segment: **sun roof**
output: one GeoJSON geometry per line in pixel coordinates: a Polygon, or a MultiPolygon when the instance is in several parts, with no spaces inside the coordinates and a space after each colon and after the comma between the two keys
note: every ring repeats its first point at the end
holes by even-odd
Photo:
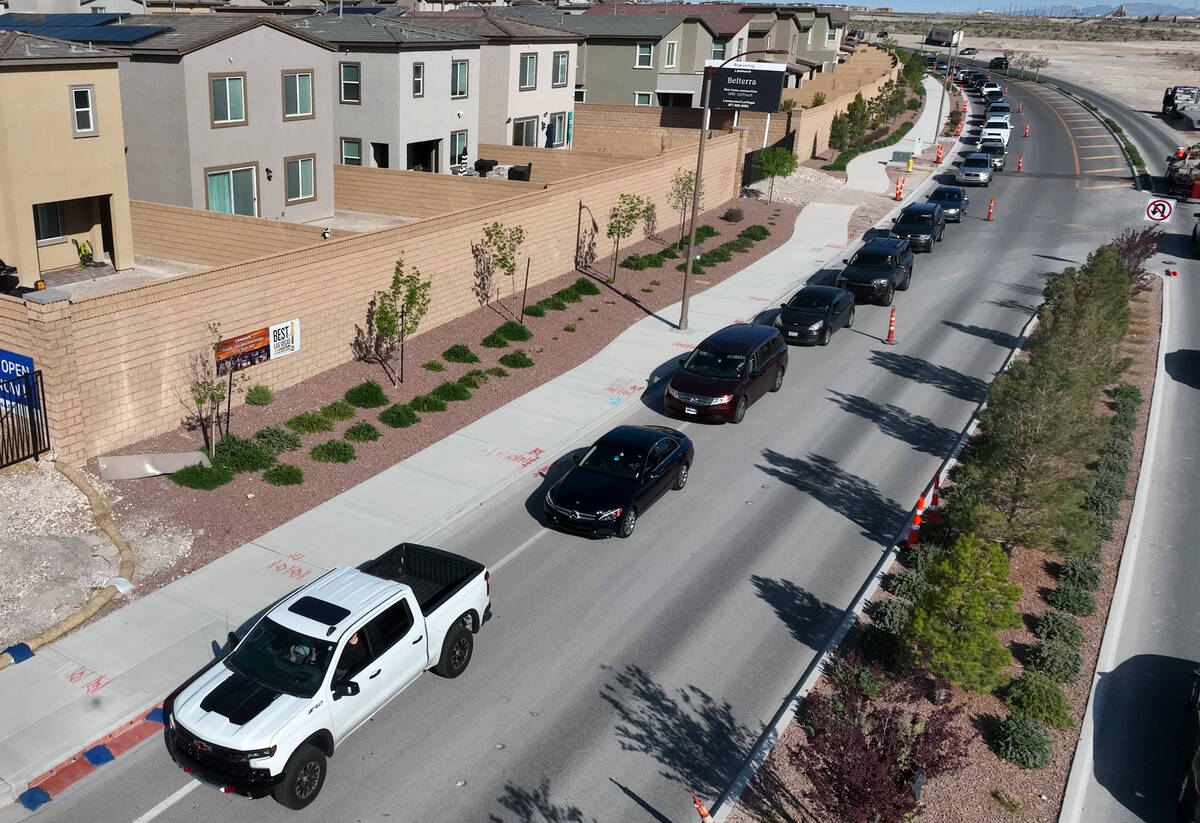
{"type": "Polygon", "coordinates": [[[320,599],[309,596],[305,596],[299,599],[287,609],[291,612],[310,619],[322,624],[331,626],[336,625],[350,614],[349,610],[320,599]]]}

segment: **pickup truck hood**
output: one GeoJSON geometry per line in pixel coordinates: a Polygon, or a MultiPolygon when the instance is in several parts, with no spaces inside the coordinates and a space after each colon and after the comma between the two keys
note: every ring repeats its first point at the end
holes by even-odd
{"type": "Polygon", "coordinates": [[[270,747],[277,732],[297,714],[319,699],[298,697],[279,692],[231,670],[222,662],[213,666],[179,695],[174,703],[173,717],[202,740],[232,749],[246,751],[270,747]]]}
{"type": "Polygon", "coordinates": [[[845,281],[863,283],[868,283],[876,279],[885,279],[894,276],[894,272],[890,269],[878,267],[866,267],[849,265],[840,272],[839,277],[845,281]]]}

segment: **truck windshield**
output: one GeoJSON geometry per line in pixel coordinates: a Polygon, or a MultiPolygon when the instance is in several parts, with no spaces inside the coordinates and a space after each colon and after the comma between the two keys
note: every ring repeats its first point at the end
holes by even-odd
{"type": "Polygon", "coordinates": [[[323,680],[336,644],[313,638],[287,628],[265,617],[238,646],[227,662],[236,671],[271,688],[284,693],[305,698],[314,696],[323,680]]]}

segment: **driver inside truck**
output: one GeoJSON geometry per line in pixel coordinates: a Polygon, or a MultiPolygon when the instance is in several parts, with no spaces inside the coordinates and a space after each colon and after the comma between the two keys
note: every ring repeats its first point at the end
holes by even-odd
{"type": "Polygon", "coordinates": [[[334,682],[351,677],[356,674],[366,663],[368,659],[366,644],[360,641],[359,633],[355,632],[349,639],[335,667],[334,682]]]}

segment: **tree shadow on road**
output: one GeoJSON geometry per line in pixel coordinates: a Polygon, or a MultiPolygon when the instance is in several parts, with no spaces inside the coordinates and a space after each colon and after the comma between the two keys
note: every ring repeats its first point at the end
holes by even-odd
{"type": "Polygon", "coordinates": [[[1003,348],[1008,349],[1015,348],[1019,340],[1018,336],[1007,332],[971,324],[964,324],[953,321],[943,320],[943,324],[958,331],[990,341],[1003,348]]]}
{"type": "Polygon", "coordinates": [[[780,619],[788,628],[795,639],[814,651],[821,651],[844,615],[844,611],[824,602],[808,591],[790,580],[768,578],[753,574],[751,579],[758,596],[772,607],[780,619]]]}
{"type": "Polygon", "coordinates": [[[862,478],[844,471],[829,458],[810,453],[806,459],[787,456],[766,448],[762,453],[767,465],[758,464],[757,468],[807,494],[833,511],[840,514],[859,526],[863,536],[881,545],[888,546],[907,512],[894,500],[884,498],[873,484],[862,478]]]}
{"type": "Polygon", "coordinates": [[[1167,374],[1175,381],[1192,388],[1200,388],[1200,351],[1193,349],[1181,349],[1167,353],[1164,358],[1164,364],[1167,374]]]}
{"type": "Polygon", "coordinates": [[[924,384],[934,386],[959,399],[977,403],[986,398],[987,384],[984,380],[913,356],[898,354],[890,351],[874,350],[870,355],[871,363],[897,375],[924,384]]]}
{"type": "Polygon", "coordinates": [[[1002,308],[1018,312],[1025,315],[1030,316],[1036,311],[1035,307],[1014,298],[1004,298],[1002,299],[993,299],[985,301],[989,304],[1002,308]]]}
{"type": "Polygon", "coordinates": [[[488,819],[489,823],[590,823],[596,823],[596,817],[587,818],[577,806],[552,803],[548,778],[543,777],[540,785],[535,788],[517,786],[511,783],[506,784],[504,794],[498,798],[498,803],[505,811],[499,814],[491,814],[488,819]]]}
{"type": "Polygon", "coordinates": [[[881,404],[861,396],[831,390],[830,400],[838,404],[843,410],[875,423],[882,432],[922,452],[937,456],[944,456],[958,438],[958,432],[935,424],[927,418],[910,412],[894,404],[881,404]]]}

